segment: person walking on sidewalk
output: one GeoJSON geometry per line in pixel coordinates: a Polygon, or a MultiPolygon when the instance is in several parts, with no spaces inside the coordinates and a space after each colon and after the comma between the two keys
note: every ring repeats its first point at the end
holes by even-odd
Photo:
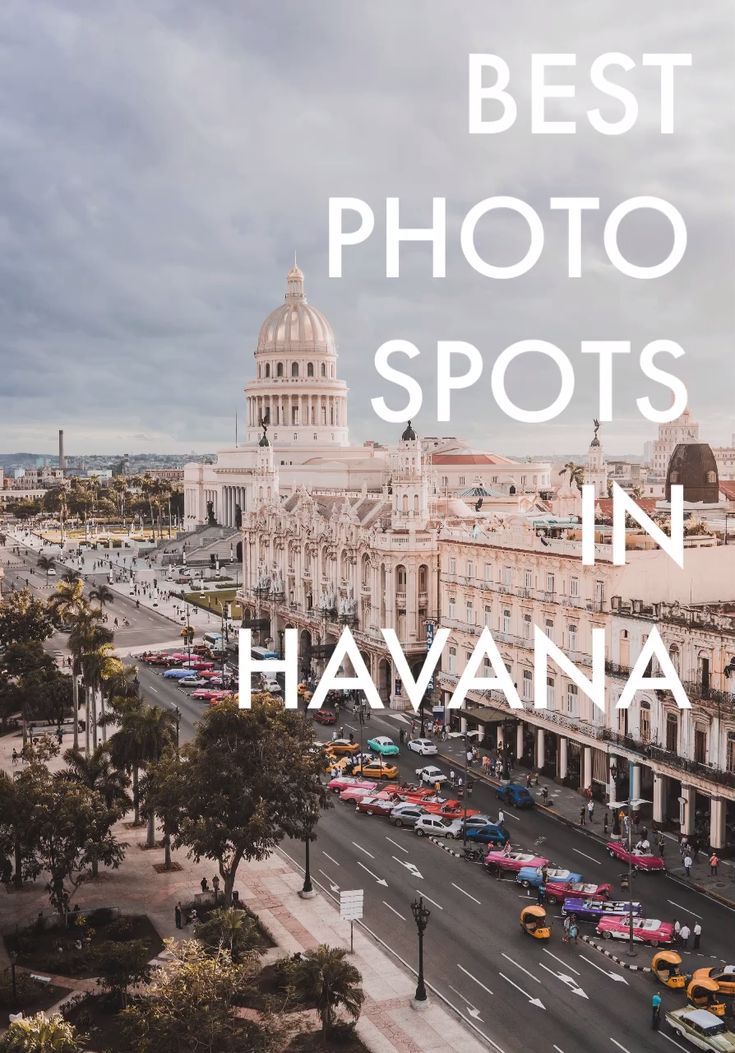
{"type": "Polygon", "coordinates": [[[679,945],[680,941],[681,923],[675,917],[673,925],[673,942],[679,945]]]}
{"type": "Polygon", "coordinates": [[[594,814],[594,801],[590,798],[587,805],[587,814],[588,820],[591,824],[593,822],[594,814]]]}
{"type": "Polygon", "coordinates": [[[710,872],[710,876],[717,876],[718,874],[719,859],[715,851],[713,851],[709,859],[710,872]]]}
{"type": "Polygon", "coordinates": [[[652,998],[652,1029],[659,1030],[660,1025],[661,1009],[662,1000],[661,995],[657,992],[655,992],[652,998]]]}
{"type": "Polygon", "coordinates": [[[693,860],[691,854],[688,853],[684,856],[683,863],[686,877],[689,878],[691,877],[691,868],[693,864],[693,860]]]}
{"type": "Polygon", "coordinates": [[[580,826],[584,826],[586,824],[587,806],[583,805],[580,809],[580,826]]]}
{"type": "Polygon", "coordinates": [[[657,841],[659,857],[664,860],[665,846],[665,841],[662,833],[659,832],[657,841]]]}
{"type": "Polygon", "coordinates": [[[685,949],[688,949],[688,944],[690,933],[689,927],[686,923],[681,926],[679,935],[682,947],[685,949]]]}
{"type": "Polygon", "coordinates": [[[693,949],[697,951],[700,947],[700,944],[702,932],[702,928],[701,923],[697,921],[694,926],[693,931],[693,949]]]}
{"type": "Polygon", "coordinates": [[[182,929],[182,909],[180,900],[175,904],[175,920],[176,928],[180,930],[182,929]]]}

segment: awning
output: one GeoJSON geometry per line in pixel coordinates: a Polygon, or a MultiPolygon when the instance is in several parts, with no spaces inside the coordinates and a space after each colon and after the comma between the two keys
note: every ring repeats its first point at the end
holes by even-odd
{"type": "Polygon", "coordinates": [[[487,707],[482,707],[475,709],[463,709],[451,711],[462,717],[487,725],[501,724],[507,721],[517,722],[517,718],[513,717],[510,713],[504,713],[498,710],[487,707]]]}

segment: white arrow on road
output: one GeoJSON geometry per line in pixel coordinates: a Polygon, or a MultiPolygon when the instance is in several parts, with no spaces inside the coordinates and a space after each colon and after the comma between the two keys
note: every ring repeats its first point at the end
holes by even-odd
{"type": "Polygon", "coordinates": [[[474,1019],[482,1023],[483,1022],[481,1018],[479,1009],[472,1005],[462,993],[451,985],[448,985],[450,990],[451,990],[462,999],[466,1006],[468,1014],[474,1019]]]}
{"type": "Polygon", "coordinates": [[[409,862],[401,860],[398,857],[392,856],[393,859],[400,864],[410,871],[412,875],[419,879],[423,879],[423,876],[415,865],[409,862]]]}
{"type": "Polygon", "coordinates": [[[334,893],[338,893],[340,891],[339,888],[332,878],[324,871],[319,867],[319,872],[326,878],[329,883],[330,890],[334,893]]]}
{"type": "Polygon", "coordinates": [[[581,987],[578,987],[573,977],[563,973],[556,973],[541,962],[538,964],[545,970],[558,979],[572,990],[573,993],[587,999],[588,997],[581,987]]]}
{"type": "Polygon", "coordinates": [[[537,1006],[545,1010],[546,1008],[539,998],[534,998],[527,992],[508,977],[502,972],[498,974],[527,998],[529,1003],[537,1006]]]}
{"type": "Polygon", "coordinates": [[[363,864],[359,860],[356,864],[366,871],[369,875],[375,879],[377,883],[386,887],[388,884],[386,880],[381,878],[376,875],[363,864]]]}
{"type": "Polygon", "coordinates": [[[623,983],[627,985],[627,980],[621,975],[603,968],[583,955],[579,955],[580,958],[599,971],[606,975],[614,981],[623,983]]]}

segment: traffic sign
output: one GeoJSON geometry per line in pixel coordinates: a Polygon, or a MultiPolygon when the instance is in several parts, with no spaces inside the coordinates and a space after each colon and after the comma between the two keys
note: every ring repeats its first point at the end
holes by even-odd
{"type": "Polygon", "coordinates": [[[344,890],[340,891],[340,915],[343,920],[348,920],[352,921],[362,919],[363,915],[363,908],[364,890],[359,889],[357,890],[344,890]]]}

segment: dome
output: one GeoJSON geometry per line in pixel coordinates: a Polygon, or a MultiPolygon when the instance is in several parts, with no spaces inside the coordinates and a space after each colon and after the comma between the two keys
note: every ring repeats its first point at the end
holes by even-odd
{"type": "Polygon", "coordinates": [[[401,437],[402,441],[415,441],[417,437],[415,432],[412,426],[412,422],[409,420],[406,428],[403,432],[401,437]]]}
{"type": "Polygon", "coordinates": [[[330,324],[322,313],[307,302],[304,293],[304,275],[295,264],[288,273],[285,302],[270,313],[262,324],[258,338],[256,354],[267,353],[305,352],[336,356],[335,337],[330,324]]]}
{"type": "Polygon", "coordinates": [[[709,445],[704,443],[680,443],[675,447],[668,466],[665,489],[665,500],[671,502],[671,485],[683,485],[683,496],[685,502],[702,502],[708,504],[717,504],[719,500],[719,482],[717,464],[713,453],[709,445]]]}

